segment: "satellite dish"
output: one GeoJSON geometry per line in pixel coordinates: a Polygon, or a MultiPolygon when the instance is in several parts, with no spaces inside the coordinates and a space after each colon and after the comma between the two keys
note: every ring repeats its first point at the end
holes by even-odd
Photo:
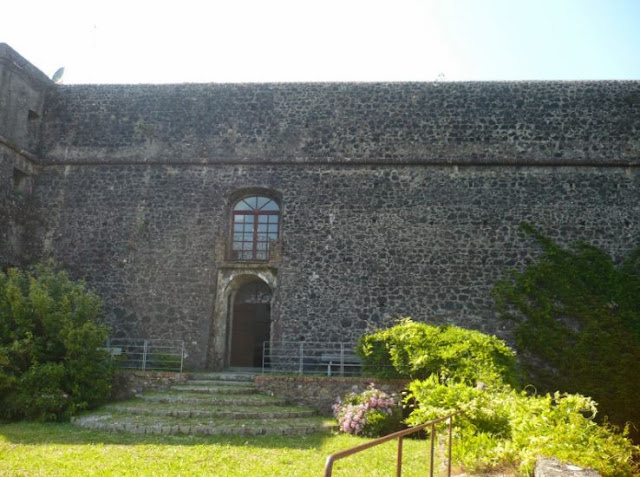
{"type": "Polygon", "coordinates": [[[55,84],[59,84],[62,83],[62,79],[64,74],[65,68],[61,67],[54,73],[51,79],[55,84]]]}

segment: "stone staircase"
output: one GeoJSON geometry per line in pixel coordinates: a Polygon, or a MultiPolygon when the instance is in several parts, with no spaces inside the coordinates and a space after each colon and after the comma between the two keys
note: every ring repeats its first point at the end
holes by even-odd
{"type": "Polygon", "coordinates": [[[175,385],[165,391],[144,392],[132,400],[109,404],[96,411],[72,418],[72,424],[85,428],[116,432],[126,432],[142,434],[225,435],[301,435],[328,430],[327,419],[317,416],[315,410],[305,407],[286,405],[283,400],[262,394],[254,387],[252,375],[239,373],[191,373],[185,384],[175,385]]]}

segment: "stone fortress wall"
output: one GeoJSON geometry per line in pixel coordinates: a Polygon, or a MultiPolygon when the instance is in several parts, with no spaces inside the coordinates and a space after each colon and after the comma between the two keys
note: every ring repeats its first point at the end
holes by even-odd
{"type": "Polygon", "coordinates": [[[30,257],[27,245],[29,238],[27,228],[34,227],[38,220],[37,211],[31,207],[30,193],[33,189],[33,178],[38,170],[38,161],[34,152],[38,146],[46,93],[53,85],[46,76],[4,43],[0,43],[0,267],[4,268],[10,264],[18,264],[30,257]]]}
{"type": "Polygon", "coordinates": [[[517,231],[522,220],[567,243],[580,239],[603,246],[617,258],[640,244],[640,82],[588,82],[109,85],[54,86],[39,79],[34,89],[36,120],[21,102],[8,114],[3,106],[16,99],[15,83],[32,81],[35,70],[21,76],[6,58],[16,54],[5,45],[0,50],[1,81],[0,166],[0,264],[16,264],[54,256],[76,277],[85,279],[105,298],[105,318],[116,336],[185,339],[192,368],[220,367],[224,346],[214,343],[225,332],[228,302],[221,299],[236,278],[251,275],[267,277],[273,289],[271,340],[347,341],[402,314],[433,323],[453,323],[509,337],[509,326],[495,317],[489,293],[494,283],[514,267],[521,268],[536,257],[536,248],[517,231]],[[282,228],[276,251],[267,263],[236,263],[228,255],[231,207],[244,192],[265,193],[279,200],[282,228]],[[34,180],[29,194],[16,194],[15,169],[22,167],[34,180]],[[11,133],[24,115],[37,122],[28,135],[11,133]]]}

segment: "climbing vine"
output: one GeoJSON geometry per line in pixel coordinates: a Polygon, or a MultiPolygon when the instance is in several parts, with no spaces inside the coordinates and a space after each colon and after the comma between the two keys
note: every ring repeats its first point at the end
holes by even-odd
{"type": "Polygon", "coordinates": [[[629,420],[637,428],[631,427],[631,433],[637,440],[640,436],[640,409],[637,405],[640,394],[640,247],[630,253],[621,264],[616,264],[606,252],[595,246],[580,242],[566,249],[542,234],[529,224],[523,224],[521,229],[536,240],[543,252],[539,260],[522,271],[514,271],[511,276],[495,285],[493,294],[499,313],[505,318],[516,321],[516,343],[522,365],[529,376],[529,380],[541,391],[562,391],[592,396],[599,404],[600,418],[623,427],[629,420]]]}

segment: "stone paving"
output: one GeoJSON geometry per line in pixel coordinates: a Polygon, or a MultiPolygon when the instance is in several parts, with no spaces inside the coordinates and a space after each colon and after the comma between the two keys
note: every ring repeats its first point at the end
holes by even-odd
{"type": "Polygon", "coordinates": [[[239,373],[196,373],[185,384],[172,386],[170,390],[140,393],[135,399],[110,404],[96,411],[72,419],[73,424],[81,427],[112,432],[126,432],[144,434],[225,435],[299,435],[325,431],[329,428],[326,419],[316,415],[315,410],[306,407],[287,405],[284,400],[262,394],[253,386],[253,376],[239,373]]]}

